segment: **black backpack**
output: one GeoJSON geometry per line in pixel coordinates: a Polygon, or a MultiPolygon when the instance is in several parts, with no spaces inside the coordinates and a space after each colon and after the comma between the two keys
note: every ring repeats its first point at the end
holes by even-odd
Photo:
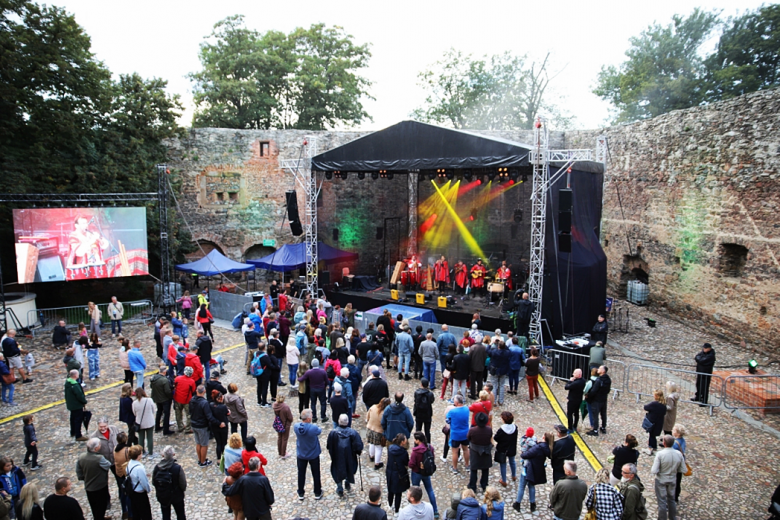
{"type": "Polygon", "coordinates": [[[162,469],[158,466],[154,468],[152,483],[155,488],[158,501],[163,502],[171,501],[174,486],[178,487],[178,479],[174,481],[174,465],[166,469],[162,469]]]}
{"type": "Polygon", "coordinates": [[[333,365],[332,364],[327,366],[326,371],[327,378],[332,380],[335,379],[336,375],[335,370],[333,365]]]}
{"type": "Polygon", "coordinates": [[[431,476],[435,473],[437,469],[434,455],[432,449],[429,444],[427,449],[423,455],[422,466],[420,473],[423,476],[431,476]]]}
{"type": "Polygon", "coordinates": [[[414,395],[417,400],[417,404],[418,408],[427,408],[430,403],[429,400],[430,392],[423,392],[414,395]]]}

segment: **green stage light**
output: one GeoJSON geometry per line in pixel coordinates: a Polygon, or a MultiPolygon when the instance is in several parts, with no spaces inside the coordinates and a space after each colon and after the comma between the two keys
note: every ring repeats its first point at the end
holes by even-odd
{"type": "Polygon", "coordinates": [[[748,372],[751,374],[756,374],[757,370],[757,366],[758,364],[756,360],[755,359],[751,359],[748,363],[748,372]]]}

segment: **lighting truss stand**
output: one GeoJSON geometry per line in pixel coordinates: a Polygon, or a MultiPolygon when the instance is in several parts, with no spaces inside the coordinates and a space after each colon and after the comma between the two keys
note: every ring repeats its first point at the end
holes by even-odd
{"type": "Polygon", "coordinates": [[[160,232],[160,278],[162,287],[161,294],[161,306],[166,315],[175,305],[175,296],[171,290],[170,254],[169,253],[168,197],[168,185],[167,178],[168,170],[166,164],[159,164],[156,166],[158,175],[158,208],[160,232]]]}

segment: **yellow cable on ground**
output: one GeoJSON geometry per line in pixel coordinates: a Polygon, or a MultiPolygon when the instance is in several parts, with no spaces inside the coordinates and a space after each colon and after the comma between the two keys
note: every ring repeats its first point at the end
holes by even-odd
{"type": "MultiPolygon", "coordinates": [[[[0,425],[22,418],[27,415],[47,410],[59,405],[65,404],[65,400],[63,399],[39,407],[31,410],[26,411],[0,419],[0,425]]],[[[86,391],[85,395],[89,396],[112,388],[118,387],[124,384],[124,381],[119,381],[86,391]]],[[[219,354],[245,345],[245,343],[240,343],[220,350],[214,351],[213,354],[219,354]]],[[[157,370],[146,371],[145,376],[154,375],[159,371],[157,370]]]]}
{"type": "MultiPolygon", "coordinates": [[[[547,384],[543,377],[539,377],[538,382],[558,418],[562,424],[568,427],[567,417],[552,391],[547,384]]],[[[571,435],[582,453],[596,473],[603,467],[592,451],[579,434],[575,432],[571,435]]]]}

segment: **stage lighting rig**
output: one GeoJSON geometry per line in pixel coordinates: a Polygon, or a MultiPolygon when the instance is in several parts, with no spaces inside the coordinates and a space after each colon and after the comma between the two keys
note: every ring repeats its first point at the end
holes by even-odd
{"type": "Polygon", "coordinates": [[[325,174],[325,179],[330,180],[333,178],[333,172],[331,171],[326,171],[325,174]]]}
{"type": "Polygon", "coordinates": [[[508,179],[509,175],[509,172],[507,167],[498,167],[497,172],[499,179],[504,180],[508,179]]]}
{"type": "Polygon", "coordinates": [[[379,172],[375,171],[373,171],[372,173],[371,171],[371,176],[372,180],[377,180],[379,177],[379,172]]]}
{"type": "Polygon", "coordinates": [[[446,169],[442,168],[441,169],[437,169],[436,172],[437,176],[440,180],[448,177],[449,174],[448,173],[446,169]]]}
{"type": "Polygon", "coordinates": [[[395,175],[391,172],[386,171],[388,170],[379,170],[379,177],[385,179],[392,180],[394,176],[395,175]]]}
{"type": "Polygon", "coordinates": [[[517,182],[519,177],[519,172],[517,168],[510,168],[509,171],[509,178],[513,181],[517,182]]]}
{"type": "Polygon", "coordinates": [[[366,173],[361,171],[361,172],[356,173],[359,180],[364,180],[366,176],[366,173]]]}
{"type": "Polygon", "coordinates": [[[348,176],[348,172],[336,171],[335,170],[334,174],[337,179],[346,180],[348,176]]]}
{"type": "Polygon", "coordinates": [[[472,179],[473,173],[471,169],[466,169],[464,170],[463,171],[463,176],[464,180],[468,181],[469,183],[472,179]]]}

